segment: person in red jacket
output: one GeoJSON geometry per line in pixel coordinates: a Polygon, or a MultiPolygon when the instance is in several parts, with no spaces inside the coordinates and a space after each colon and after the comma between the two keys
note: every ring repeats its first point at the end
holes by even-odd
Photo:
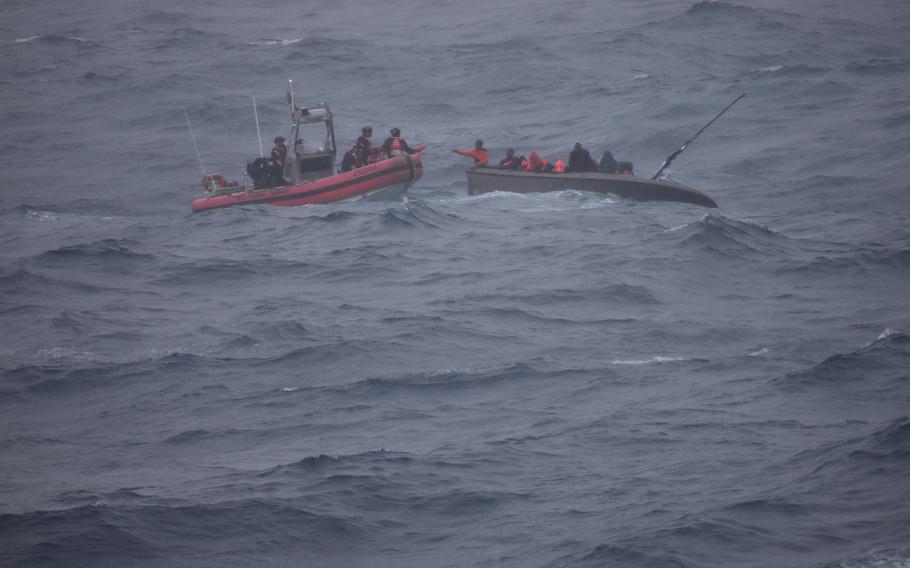
{"type": "Polygon", "coordinates": [[[280,185],[284,185],[287,183],[283,178],[283,172],[285,163],[287,158],[288,150],[284,143],[285,139],[280,136],[274,138],[274,146],[271,151],[270,157],[272,184],[273,186],[280,185]]]}
{"type": "Polygon", "coordinates": [[[473,158],[475,167],[483,167],[487,165],[489,161],[489,153],[483,146],[482,140],[477,139],[473,149],[453,149],[452,152],[461,155],[473,158]]]}

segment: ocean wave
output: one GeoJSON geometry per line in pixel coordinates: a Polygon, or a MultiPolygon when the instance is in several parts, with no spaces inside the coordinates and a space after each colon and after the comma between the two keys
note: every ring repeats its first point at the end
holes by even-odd
{"type": "Polygon", "coordinates": [[[689,359],[682,357],[658,356],[654,356],[648,359],[613,360],[611,364],[618,365],[627,365],[634,366],[654,364],[663,364],[683,361],[687,361],[689,359]]]}
{"type": "Polygon", "coordinates": [[[776,257],[786,254],[791,248],[790,240],[767,227],[744,220],[733,220],[720,215],[705,214],[698,221],[668,230],[664,234],[672,235],[679,247],[694,249],[699,252],[707,252],[729,258],[740,260],[759,258],[776,257]]]}
{"type": "Polygon", "coordinates": [[[835,276],[842,279],[847,276],[862,277],[874,276],[877,280],[887,275],[893,275],[903,277],[910,272],[910,249],[897,249],[862,247],[858,247],[837,255],[829,255],[817,256],[808,262],[789,263],[784,267],[777,270],[778,274],[818,275],[829,277],[835,276]]]}
{"type": "Polygon", "coordinates": [[[213,565],[228,565],[236,555],[263,551],[263,543],[268,543],[269,559],[276,560],[275,549],[290,551],[287,560],[314,554],[338,554],[369,546],[372,533],[355,518],[309,510],[286,499],[243,499],[243,500],[188,504],[177,501],[165,504],[105,503],[86,505],[60,511],[42,511],[0,515],[0,534],[4,534],[4,556],[18,566],[80,566],[97,565],[100,559],[112,559],[128,565],[146,565],[150,563],[168,565],[186,565],[187,560],[202,554],[213,565]]]}
{"type": "Polygon", "coordinates": [[[861,75],[874,75],[878,76],[885,75],[906,73],[910,68],[910,58],[900,57],[889,57],[887,58],[874,58],[859,62],[854,62],[845,66],[846,72],[855,73],[861,75]]]}
{"type": "Polygon", "coordinates": [[[331,391],[342,391],[347,394],[355,394],[361,396],[382,396],[401,391],[450,393],[454,391],[463,391],[473,389],[485,390],[500,385],[519,381],[523,382],[540,379],[557,378],[564,381],[574,372],[562,369],[552,371],[539,368],[529,363],[520,362],[499,366],[484,368],[474,368],[438,370],[400,375],[374,377],[360,380],[347,385],[326,388],[331,391]]]}
{"type": "Polygon", "coordinates": [[[910,568],[910,548],[884,548],[880,549],[871,550],[867,552],[825,565],[823,568],[910,568]]]}
{"type": "Polygon", "coordinates": [[[329,469],[341,470],[345,468],[365,466],[373,467],[379,464],[385,464],[406,465],[414,461],[414,457],[408,453],[381,448],[360,453],[343,455],[333,455],[321,454],[304,457],[292,463],[273,467],[256,474],[259,478],[265,478],[290,475],[297,476],[302,473],[313,471],[323,471],[329,469]]]}
{"type": "Polygon", "coordinates": [[[757,68],[751,70],[740,76],[744,79],[757,79],[768,76],[781,77],[785,76],[789,78],[796,77],[808,77],[818,75],[829,71],[826,68],[802,64],[780,64],[776,65],[757,68]]]}
{"type": "Polygon", "coordinates": [[[882,334],[879,338],[854,352],[830,356],[820,363],[807,370],[789,374],[783,377],[771,379],[771,383],[789,390],[799,390],[816,385],[847,384],[866,389],[874,389],[910,377],[905,370],[910,369],[910,337],[902,333],[892,332],[882,334]]]}
{"type": "Polygon", "coordinates": [[[758,14],[758,10],[750,7],[721,1],[711,0],[702,0],[689,7],[685,12],[686,15],[694,16],[715,15],[720,15],[729,16],[737,18],[747,17],[758,14]]]}
{"type": "Polygon", "coordinates": [[[23,392],[48,396],[73,393],[84,393],[87,389],[108,387],[114,385],[122,387],[132,381],[140,381],[163,374],[185,372],[203,374],[205,369],[222,371],[233,367],[236,363],[230,358],[212,358],[183,353],[170,353],[165,355],[124,362],[111,362],[97,361],[89,356],[78,358],[66,357],[59,360],[55,357],[43,363],[25,363],[0,371],[0,377],[7,381],[5,394],[10,395],[23,392]]]}
{"type": "Polygon", "coordinates": [[[0,289],[8,300],[17,296],[30,297],[40,293],[56,295],[75,293],[76,294],[93,294],[114,289],[98,285],[81,282],[63,278],[57,278],[23,269],[19,269],[0,276],[0,289]]]}
{"type": "Polygon", "coordinates": [[[13,44],[32,44],[63,45],[76,45],[83,48],[90,48],[99,46],[96,43],[81,37],[75,36],[67,36],[51,34],[45,35],[36,35],[22,38],[18,38],[13,41],[13,44]]]}
{"type": "Polygon", "coordinates": [[[268,47],[275,46],[279,46],[286,47],[303,41],[303,38],[288,39],[282,38],[277,39],[269,39],[250,41],[246,44],[252,46],[264,46],[268,47]]]}
{"type": "Polygon", "coordinates": [[[37,262],[42,263],[57,262],[62,260],[69,261],[74,261],[82,263],[94,260],[102,261],[106,264],[119,261],[133,261],[146,262],[156,257],[154,255],[134,252],[133,249],[141,244],[129,239],[105,239],[89,243],[65,246],[58,249],[46,251],[33,259],[37,262]]]}

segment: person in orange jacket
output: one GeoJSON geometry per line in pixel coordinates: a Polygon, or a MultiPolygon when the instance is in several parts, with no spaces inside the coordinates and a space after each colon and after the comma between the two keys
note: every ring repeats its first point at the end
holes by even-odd
{"type": "Polygon", "coordinates": [[[546,160],[542,158],[534,151],[533,151],[528,154],[528,159],[530,166],[530,171],[537,173],[545,172],[548,171],[548,164],[546,160]]]}
{"type": "Polygon", "coordinates": [[[489,153],[483,146],[482,140],[476,140],[474,149],[453,149],[452,152],[460,155],[472,157],[474,160],[475,167],[483,167],[487,165],[489,161],[489,153]]]}

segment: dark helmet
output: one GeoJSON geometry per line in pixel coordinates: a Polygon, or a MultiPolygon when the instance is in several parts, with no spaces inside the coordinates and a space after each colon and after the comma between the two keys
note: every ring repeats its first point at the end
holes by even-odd
{"type": "Polygon", "coordinates": [[[372,133],[372,129],[370,126],[366,126],[362,128],[362,134],[367,135],[371,135],[372,133]]]}
{"type": "Polygon", "coordinates": [[[274,138],[274,143],[283,143],[285,140],[285,138],[280,136],[274,138]]]}
{"type": "Polygon", "coordinates": [[[483,146],[483,141],[479,139],[475,141],[475,148],[477,149],[481,149],[483,146]]]}
{"type": "Polygon", "coordinates": [[[391,130],[391,135],[394,137],[399,137],[401,134],[401,132],[399,128],[396,127],[391,130]]]}

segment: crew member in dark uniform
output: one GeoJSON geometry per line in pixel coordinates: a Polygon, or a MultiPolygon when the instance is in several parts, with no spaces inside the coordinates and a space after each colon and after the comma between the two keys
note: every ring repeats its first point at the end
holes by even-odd
{"type": "Polygon", "coordinates": [[[348,149],[345,153],[342,160],[340,172],[347,172],[360,166],[358,152],[356,145],[348,149]]]}
{"type": "Polygon", "coordinates": [[[376,150],[372,143],[371,137],[372,135],[372,129],[369,125],[362,128],[362,134],[356,141],[355,146],[358,156],[360,165],[365,165],[369,163],[370,156],[376,152],[376,150]]]}

